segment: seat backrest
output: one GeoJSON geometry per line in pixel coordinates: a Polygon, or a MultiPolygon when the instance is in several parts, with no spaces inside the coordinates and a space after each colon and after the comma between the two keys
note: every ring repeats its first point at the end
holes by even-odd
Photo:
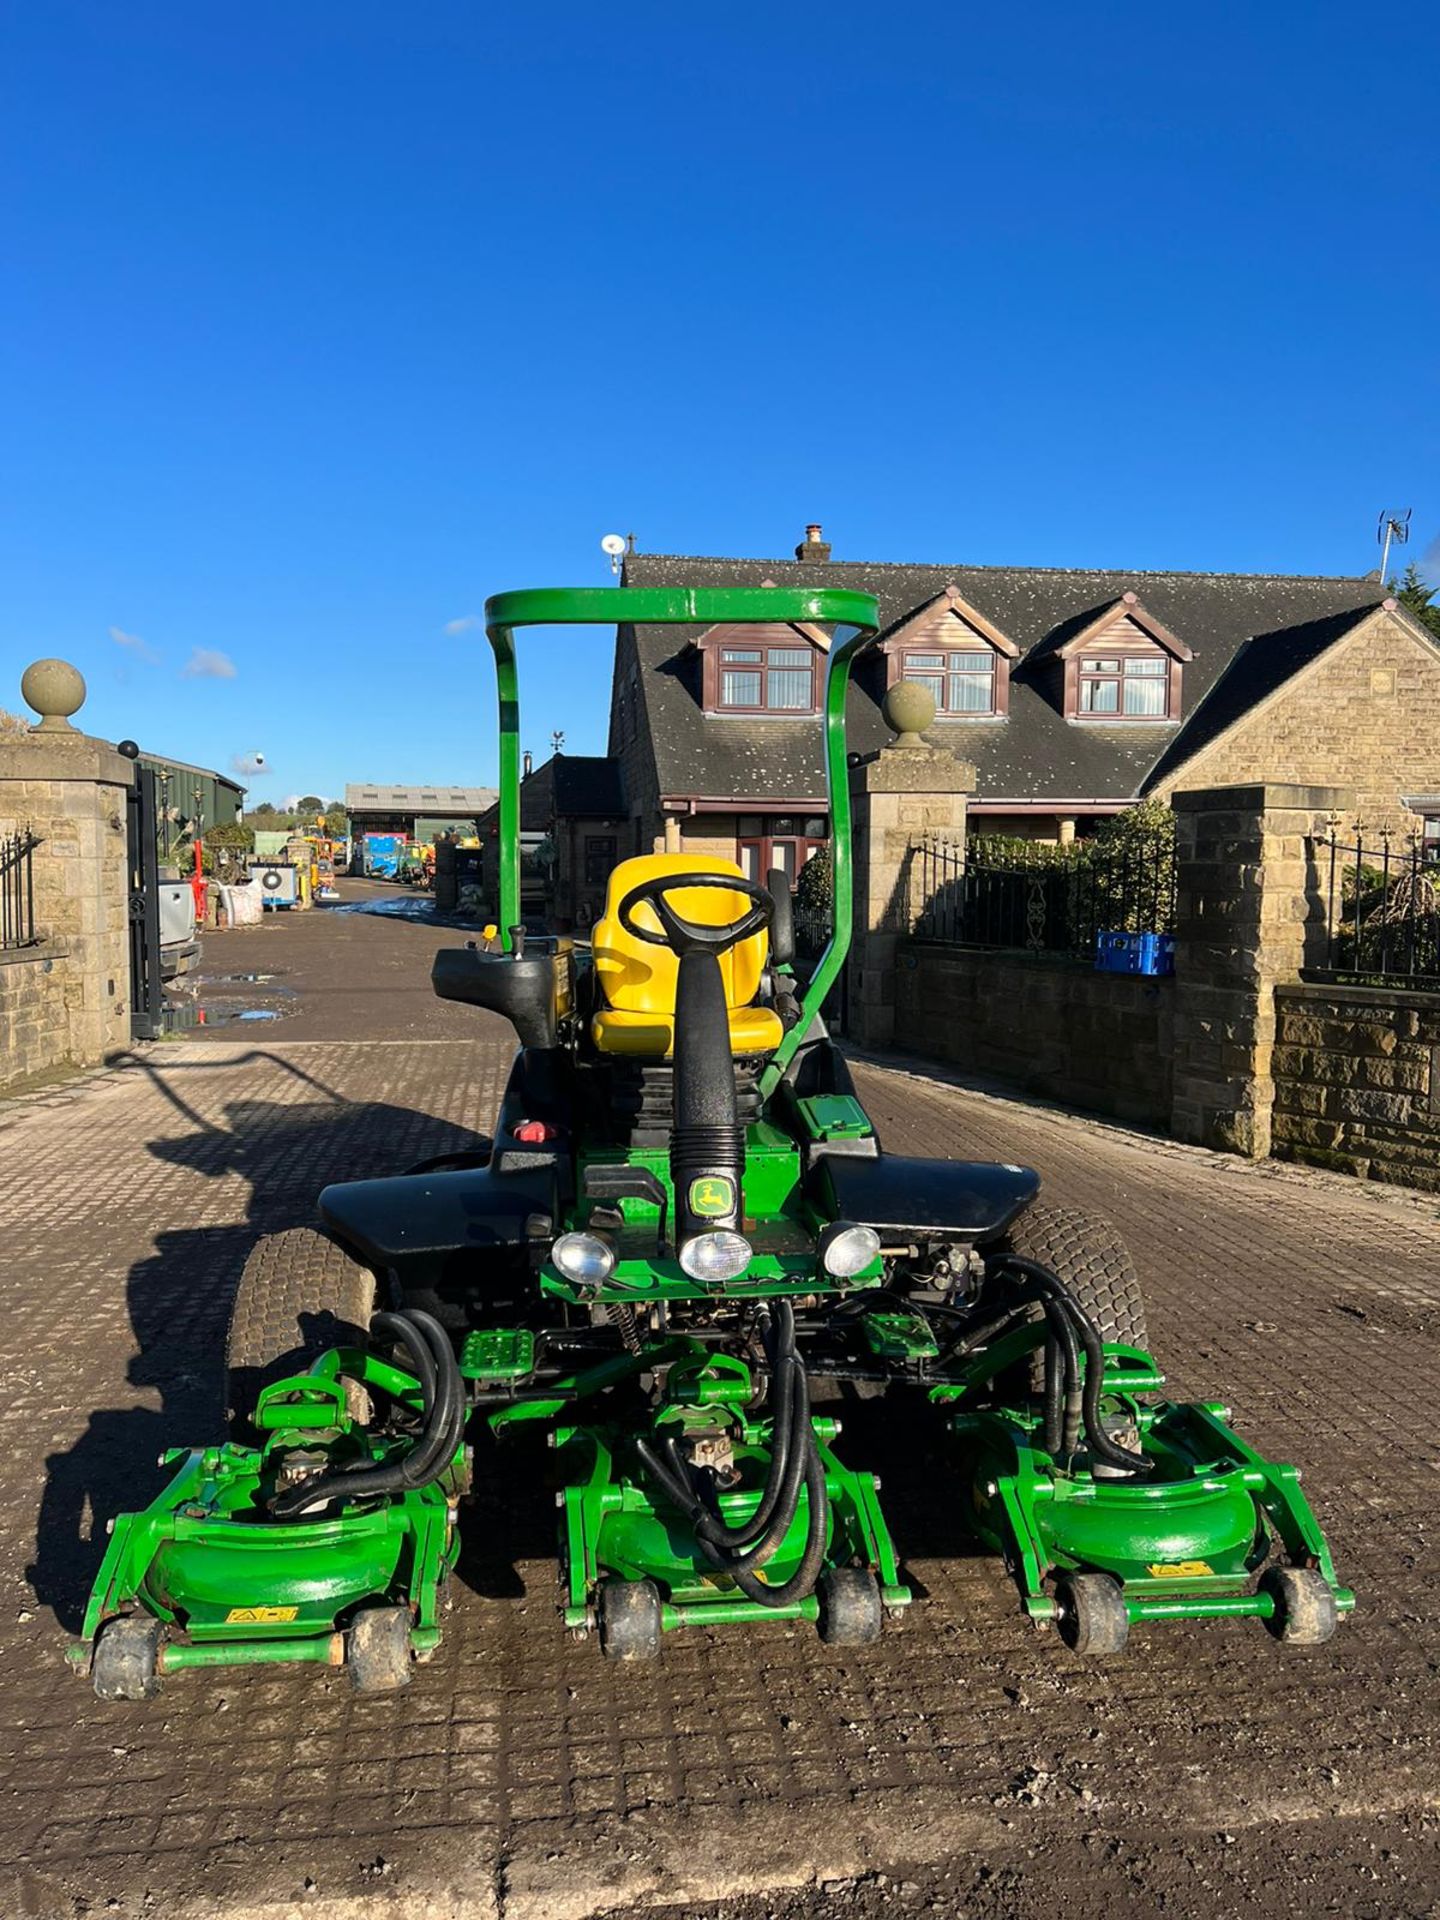
{"type": "MultiPolygon", "coordinates": [[[[609,876],[604,914],[594,927],[592,941],[595,970],[608,1006],[618,1010],[658,1014],[674,1013],[679,959],[667,947],[648,944],[620,927],[618,905],[634,887],[657,876],[688,873],[744,877],[734,861],[692,853],[668,853],[634,857],[621,862],[609,876]]],[[[749,1005],[757,992],[768,955],[768,932],[763,928],[718,958],[729,1008],[749,1005]]],[[[667,895],[676,912],[699,925],[721,926],[737,922],[752,906],[747,896],[718,888],[676,888],[667,895]]],[[[636,907],[633,917],[638,925],[660,931],[660,923],[649,903],[636,907]]]]}

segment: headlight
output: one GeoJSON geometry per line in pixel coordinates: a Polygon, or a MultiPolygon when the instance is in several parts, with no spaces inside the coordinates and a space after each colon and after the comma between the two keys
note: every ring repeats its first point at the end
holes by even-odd
{"type": "Polygon", "coordinates": [[[840,1222],[832,1224],[822,1235],[819,1244],[820,1261],[826,1271],[834,1278],[845,1279],[854,1278],[875,1261],[880,1251],[880,1238],[871,1227],[840,1222]]]}
{"type": "Polygon", "coordinates": [[[703,1284],[713,1284],[730,1280],[744,1272],[752,1258],[752,1248],[741,1234],[728,1230],[717,1230],[696,1236],[681,1246],[678,1258],[683,1271],[691,1278],[703,1284]]]}
{"type": "Polygon", "coordinates": [[[595,1234],[584,1232],[571,1232],[558,1237],[551,1249],[551,1260],[565,1278],[581,1286],[598,1286],[608,1278],[616,1263],[615,1249],[607,1241],[595,1234]]]}

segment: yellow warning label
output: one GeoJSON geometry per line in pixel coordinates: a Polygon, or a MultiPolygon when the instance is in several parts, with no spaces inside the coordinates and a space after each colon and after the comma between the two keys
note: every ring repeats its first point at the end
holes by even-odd
{"type": "Polygon", "coordinates": [[[1185,1578],[1213,1576],[1213,1568],[1202,1560],[1188,1560],[1176,1563],[1152,1563],[1147,1566],[1147,1572],[1154,1578],[1185,1578]]]}
{"type": "Polygon", "coordinates": [[[226,1624],[267,1625],[289,1623],[295,1620],[299,1611],[298,1606],[259,1605],[261,1606],[231,1608],[226,1617],[226,1624]]]}

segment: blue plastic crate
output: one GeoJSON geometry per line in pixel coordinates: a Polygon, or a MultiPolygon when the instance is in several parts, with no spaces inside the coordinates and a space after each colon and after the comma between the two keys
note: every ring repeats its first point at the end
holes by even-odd
{"type": "Polygon", "coordinates": [[[1174,941],[1172,935],[1153,933],[1099,932],[1096,938],[1095,969],[1102,971],[1152,976],[1168,975],[1174,972],[1174,941]]]}

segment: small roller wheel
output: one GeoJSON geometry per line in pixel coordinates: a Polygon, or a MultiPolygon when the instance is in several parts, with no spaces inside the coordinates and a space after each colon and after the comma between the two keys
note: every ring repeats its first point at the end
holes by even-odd
{"type": "Polygon", "coordinates": [[[1336,1630],[1338,1616],[1333,1589],[1318,1570],[1275,1565],[1265,1571],[1259,1584],[1261,1591],[1274,1597],[1275,1609],[1265,1626],[1278,1640],[1289,1645],[1320,1645],[1328,1641],[1336,1630]]]}
{"type": "Polygon", "coordinates": [[[599,1631],[602,1653],[609,1659],[631,1662],[654,1659],[659,1655],[662,1630],[661,1598],[657,1586],[650,1579],[628,1580],[611,1577],[601,1582],[598,1592],[599,1631]]]}
{"type": "Polygon", "coordinates": [[[138,1614],[111,1620],[102,1627],[96,1639],[91,1671],[95,1694],[104,1701],[139,1701],[156,1697],[161,1690],[159,1656],[164,1630],[161,1622],[148,1615],[138,1614]]]}
{"type": "Polygon", "coordinates": [[[410,1642],[411,1615],[407,1607],[366,1607],[355,1615],[348,1634],[347,1658],[352,1684],[356,1693],[378,1693],[398,1690],[410,1684],[412,1656],[410,1642]]]}
{"type": "Polygon", "coordinates": [[[819,1603],[818,1630],[821,1641],[831,1645],[861,1645],[875,1641],[880,1635],[883,1623],[883,1612],[878,1582],[872,1571],[862,1568],[832,1568],[820,1577],[816,1590],[819,1603]]]}
{"type": "Polygon", "coordinates": [[[1081,1654],[1114,1655],[1123,1651],[1127,1643],[1130,1625],[1121,1583],[1109,1574],[1094,1572],[1060,1574],[1056,1582],[1056,1596],[1059,1607],[1058,1630],[1064,1645],[1081,1654]]]}

